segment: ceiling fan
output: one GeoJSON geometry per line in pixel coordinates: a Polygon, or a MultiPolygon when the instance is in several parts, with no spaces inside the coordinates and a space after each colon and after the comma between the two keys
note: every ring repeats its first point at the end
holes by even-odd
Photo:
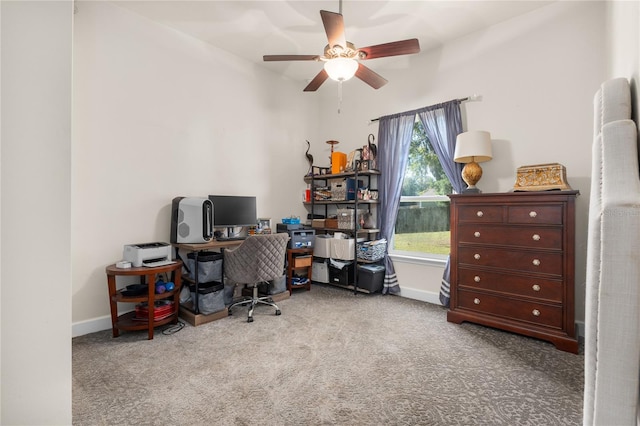
{"type": "MultiPolygon", "coordinates": [[[[325,46],[323,55],[263,55],[263,61],[324,61],[324,67],[303,90],[306,91],[315,91],[329,78],[340,82],[345,81],[355,76],[377,90],[386,84],[387,80],[358,61],[386,57],[418,53],[420,52],[419,42],[416,38],[376,45],[362,48],[358,48],[345,39],[343,14],[322,10],[320,13],[329,43],[325,46]]],[[[340,11],[342,11],[342,6],[340,1],[340,11]]]]}

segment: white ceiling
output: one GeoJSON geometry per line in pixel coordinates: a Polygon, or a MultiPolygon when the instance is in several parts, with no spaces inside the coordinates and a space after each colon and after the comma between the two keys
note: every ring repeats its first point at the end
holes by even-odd
{"type": "MultiPolygon", "coordinates": [[[[111,1],[138,14],[235,54],[243,58],[300,81],[308,81],[320,71],[322,65],[313,61],[277,62],[264,63],[261,57],[265,54],[322,54],[327,41],[319,11],[324,10],[339,12],[340,4],[338,0],[261,0],[245,1],[203,0],[199,1],[185,0],[166,1],[162,0],[124,1],[111,1]]],[[[346,38],[358,47],[362,47],[411,38],[418,38],[422,52],[438,47],[449,41],[544,6],[553,1],[472,1],[390,0],[386,1],[346,0],[342,3],[346,38]]],[[[372,59],[365,64],[384,76],[385,69],[406,67],[409,62],[401,57],[372,59]]]]}

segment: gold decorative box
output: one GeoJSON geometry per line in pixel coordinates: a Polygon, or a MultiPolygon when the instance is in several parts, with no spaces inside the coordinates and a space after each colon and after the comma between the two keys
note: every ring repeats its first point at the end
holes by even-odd
{"type": "Polygon", "coordinates": [[[566,178],[566,169],[562,164],[556,163],[549,163],[545,164],[532,165],[519,167],[517,170],[517,175],[513,190],[516,191],[534,191],[557,190],[571,190],[566,178]]]}

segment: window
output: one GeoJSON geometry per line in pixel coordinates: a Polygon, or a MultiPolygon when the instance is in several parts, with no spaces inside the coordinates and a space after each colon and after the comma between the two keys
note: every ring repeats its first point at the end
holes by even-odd
{"type": "Polygon", "coordinates": [[[426,257],[444,257],[449,254],[450,242],[449,220],[450,214],[449,198],[445,195],[453,192],[452,187],[427,137],[421,122],[417,120],[414,125],[408,163],[404,178],[399,210],[390,252],[394,254],[401,254],[426,257]]]}

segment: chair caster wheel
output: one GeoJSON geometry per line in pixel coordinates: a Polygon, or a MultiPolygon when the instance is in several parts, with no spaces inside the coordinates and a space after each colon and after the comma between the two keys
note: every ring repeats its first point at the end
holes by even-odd
{"type": "Polygon", "coordinates": [[[253,323],[253,317],[248,317],[247,322],[251,323],[252,321],[253,323]]]}
{"type": "Polygon", "coordinates": [[[281,315],[281,310],[277,309],[279,310],[276,310],[275,315],[277,316],[281,315]]]}

